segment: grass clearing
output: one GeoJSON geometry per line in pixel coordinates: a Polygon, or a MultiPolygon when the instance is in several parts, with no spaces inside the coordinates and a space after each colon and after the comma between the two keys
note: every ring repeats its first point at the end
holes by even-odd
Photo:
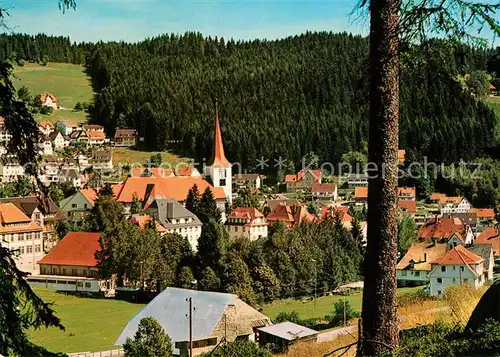
{"type": "Polygon", "coordinates": [[[76,112],[72,110],[77,102],[85,102],[90,103],[93,99],[93,92],[89,77],[86,75],[84,67],[78,65],[62,63],[49,63],[46,67],[35,63],[27,63],[23,66],[16,66],[14,70],[14,75],[13,82],[16,89],[25,86],[29,88],[31,95],[40,94],[44,92],[50,92],[58,98],[58,104],[65,109],[59,109],[48,115],[36,114],[35,118],[40,121],[49,121],[54,123],[58,120],[66,120],[78,123],[83,123],[87,122],[87,117],[84,111],[76,112]]]}
{"type": "Polygon", "coordinates": [[[489,105],[495,112],[497,117],[500,118],[500,96],[496,96],[494,97],[488,97],[486,100],[486,101],[489,105]]]}
{"type": "Polygon", "coordinates": [[[162,156],[162,161],[166,167],[166,163],[171,164],[173,169],[177,164],[182,163],[190,163],[191,159],[181,157],[176,155],[169,152],[154,152],[140,151],[129,148],[113,148],[113,162],[115,165],[122,164],[132,164],[141,165],[149,160],[152,155],[161,154],[162,156]]]}
{"type": "MultiPolygon", "coordinates": [[[[303,302],[299,299],[287,299],[275,301],[263,307],[263,313],[272,319],[273,319],[282,311],[288,312],[297,311],[301,319],[315,318],[322,319],[327,315],[333,312],[334,303],[339,300],[343,301],[344,297],[343,295],[333,295],[329,296],[323,296],[316,299],[316,308],[314,301],[303,302]]],[[[362,292],[360,291],[347,296],[346,299],[355,311],[361,311],[362,303],[362,292]]],[[[415,287],[411,288],[402,288],[398,289],[398,294],[403,294],[417,291],[423,289],[423,287],[415,287]]]]}
{"type": "Polygon", "coordinates": [[[54,302],[53,307],[66,330],[65,332],[55,328],[33,330],[29,335],[32,342],[55,352],[75,352],[108,350],[117,348],[113,344],[129,320],[145,306],[141,304],[136,304],[110,299],[96,299],[84,298],[57,293],[46,289],[35,289],[36,293],[46,302],[54,302]]]}

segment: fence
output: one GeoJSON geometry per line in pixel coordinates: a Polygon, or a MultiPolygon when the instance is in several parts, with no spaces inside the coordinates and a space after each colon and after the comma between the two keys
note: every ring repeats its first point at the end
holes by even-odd
{"type": "Polygon", "coordinates": [[[94,352],[85,352],[71,353],[67,355],[70,357],[124,357],[124,350],[122,349],[115,349],[117,350],[113,350],[94,352]]]}

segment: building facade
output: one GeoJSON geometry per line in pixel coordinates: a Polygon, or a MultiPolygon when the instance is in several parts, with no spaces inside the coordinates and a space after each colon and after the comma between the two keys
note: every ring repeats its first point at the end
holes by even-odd
{"type": "Polygon", "coordinates": [[[225,223],[230,238],[234,239],[242,236],[247,238],[252,241],[262,238],[267,238],[268,234],[268,224],[266,219],[262,213],[255,208],[241,207],[237,207],[230,212],[225,223]]]}

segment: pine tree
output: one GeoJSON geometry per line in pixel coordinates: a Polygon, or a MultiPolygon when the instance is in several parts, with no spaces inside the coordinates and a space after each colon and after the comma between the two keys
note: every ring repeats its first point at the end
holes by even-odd
{"type": "Polygon", "coordinates": [[[188,194],[186,200],[185,206],[189,211],[198,216],[200,201],[201,199],[197,184],[195,184],[189,189],[188,194]]]}

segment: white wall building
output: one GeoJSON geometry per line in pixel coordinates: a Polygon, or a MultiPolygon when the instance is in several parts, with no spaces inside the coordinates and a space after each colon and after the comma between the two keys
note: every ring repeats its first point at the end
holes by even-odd
{"type": "Polygon", "coordinates": [[[9,155],[0,158],[0,182],[5,183],[13,182],[24,176],[25,172],[24,166],[20,165],[16,157],[9,155]]]}
{"type": "Polygon", "coordinates": [[[441,215],[447,214],[458,213],[470,213],[472,206],[468,200],[464,197],[447,197],[447,201],[440,203],[440,211],[441,215]]]}
{"type": "Polygon", "coordinates": [[[266,238],[268,235],[268,223],[262,213],[255,208],[243,207],[237,207],[228,215],[225,224],[230,238],[234,239],[242,236],[247,238],[252,241],[262,238],[266,238]]]}

